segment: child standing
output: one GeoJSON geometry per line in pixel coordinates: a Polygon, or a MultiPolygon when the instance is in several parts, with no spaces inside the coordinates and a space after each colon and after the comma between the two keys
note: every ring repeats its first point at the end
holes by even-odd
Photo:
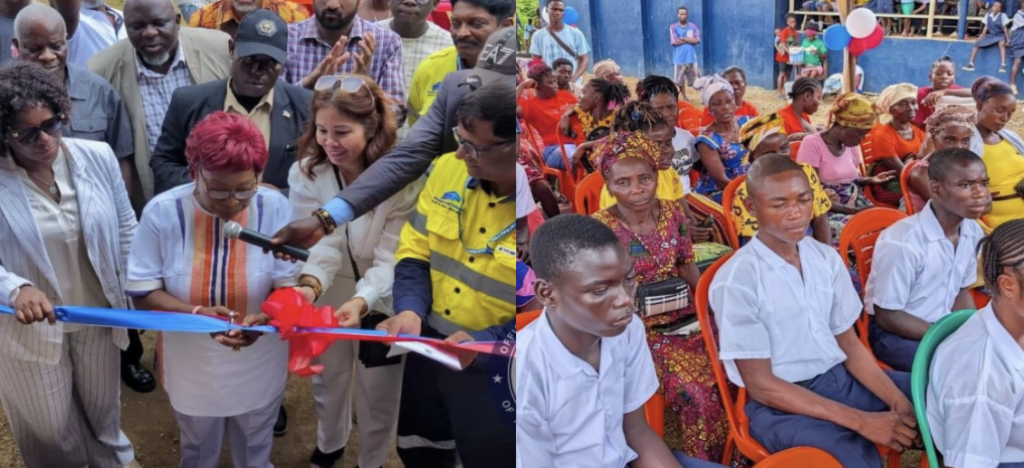
{"type": "Polygon", "coordinates": [[[984,16],[984,26],[981,34],[976,42],[972,51],[969,64],[963,68],[966,71],[974,71],[975,67],[974,63],[977,55],[980,49],[990,47],[998,44],[1000,49],[1001,61],[999,73],[1006,73],[1006,50],[1009,40],[1009,33],[1007,27],[1010,22],[1009,18],[1003,11],[1003,2],[997,1],[992,4],[990,11],[984,16]]]}
{"type": "Polygon", "coordinates": [[[1010,36],[1010,49],[1014,58],[1014,62],[1011,71],[1011,78],[1010,82],[1014,95],[1017,95],[1018,91],[1015,83],[1021,67],[1022,59],[1024,59],[1024,8],[1016,12],[1013,18],[1010,36]]]}
{"type": "Polygon", "coordinates": [[[793,67],[790,63],[789,48],[798,45],[799,35],[797,29],[797,17],[793,14],[786,15],[786,27],[780,30],[776,30],[776,39],[775,46],[776,52],[775,61],[779,64],[780,72],[777,81],[777,94],[780,99],[786,99],[785,90],[785,84],[788,80],[793,67]]]}
{"type": "Polygon", "coordinates": [[[675,82],[680,88],[683,99],[688,102],[686,90],[687,85],[692,87],[694,82],[699,76],[699,68],[697,63],[696,44],[700,44],[700,33],[698,27],[688,21],[688,9],[682,5],[678,10],[678,23],[673,24],[670,28],[670,33],[673,50],[673,62],[675,70],[675,82]]]}
{"type": "Polygon", "coordinates": [[[919,88],[917,97],[918,111],[915,115],[914,123],[919,129],[924,129],[925,122],[936,110],[935,106],[939,99],[948,96],[966,98],[971,98],[970,89],[965,89],[956,84],[956,69],[953,60],[947,56],[943,56],[934,62],[931,67],[930,76],[931,86],[926,86],[919,88]]]}

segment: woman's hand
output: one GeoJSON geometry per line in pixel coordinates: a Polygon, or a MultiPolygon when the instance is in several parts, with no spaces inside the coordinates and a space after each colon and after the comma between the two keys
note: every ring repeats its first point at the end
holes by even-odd
{"type": "Polygon", "coordinates": [[[597,143],[592,141],[583,143],[576,148],[570,159],[570,164],[574,166],[580,163],[580,162],[591,150],[595,145],[597,143]]]}
{"type": "Polygon", "coordinates": [[[864,185],[879,185],[887,183],[893,180],[896,176],[897,171],[893,170],[889,170],[878,174],[872,177],[866,178],[862,181],[864,185]]]}
{"type": "Polygon", "coordinates": [[[16,320],[20,323],[27,325],[45,320],[54,325],[57,321],[53,307],[44,293],[36,288],[31,286],[24,286],[19,291],[15,302],[12,307],[15,311],[16,320]]]}
{"type": "Polygon", "coordinates": [[[938,91],[933,91],[926,96],[922,103],[923,107],[935,107],[937,101],[946,95],[945,89],[938,91]]]}
{"type": "Polygon", "coordinates": [[[572,132],[570,119],[574,112],[571,108],[567,113],[563,114],[560,119],[558,127],[559,133],[565,136],[573,137],[572,132]]]}
{"type": "Polygon", "coordinates": [[[419,315],[412,311],[406,310],[378,324],[376,328],[378,330],[387,332],[388,336],[397,336],[398,334],[421,335],[422,325],[422,320],[419,315]]]}
{"type": "MultiPolygon", "coordinates": [[[[255,343],[262,334],[261,332],[247,331],[239,329],[233,329],[226,333],[214,335],[214,340],[228,347],[231,347],[236,349],[250,346],[255,343]]],[[[249,327],[269,324],[269,316],[259,313],[260,314],[249,315],[244,318],[241,324],[242,327],[249,327]]]]}
{"type": "Polygon", "coordinates": [[[316,300],[315,291],[311,288],[307,286],[297,286],[292,288],[301,295],[308,303],[313,304],[316,300]]]}
{"type": "Polygon", "coordinates": [[[341,328],[359,328],[363,311],[368,307],[364,298],[353,298],[334,311],[334,315],[338,318],[339,322],[338,326],[341,328]]]}

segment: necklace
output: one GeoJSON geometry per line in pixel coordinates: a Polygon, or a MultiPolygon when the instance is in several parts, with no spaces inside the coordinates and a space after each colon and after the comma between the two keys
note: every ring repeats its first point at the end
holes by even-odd
{"type": "Polygon", "coordinates": [[[48,192],[53,196],[57,196],[59,192],[59,189],[56,182],[55,177],[55,173],[53,182],[49,183],[33,174],[26,171],[27,174],[32,178],[46,186],[48,188],[48,192]]]}

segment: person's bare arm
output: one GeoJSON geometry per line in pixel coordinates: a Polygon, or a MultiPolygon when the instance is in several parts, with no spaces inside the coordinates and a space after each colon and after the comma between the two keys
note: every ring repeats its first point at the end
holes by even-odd
{"type": "Polygon", "coordinates": [[[77,30],[80,20],[80,14],[81,4],[80,0],[50,0],[50,5],[57,10],[64,20],[68,39],[72,38],[77,30]]]}
{"type": "Polygon", "coordinates": [[[576,82],[586,71],[590,61],[589,55],[586,54],[578,56],[577,61],[577,66],[571,79],[572,82],[576,82]]]}
{"type": "Polygon", "coordinates": [[[706,144],[698,143],[697,147],[698,153],[705,168],[709,175],[718,183],[720,187],[726,187],[731,181],[726,174],[724,165],[718,152],[706,144]]]}
{"type": "Polygon", "coordinates": [[[917,166],[911,171],[910,180],[911,189],[926,202],[931,199],[930,186],[930,180],[925,167],[917,166]]]}
{"type": "Polygon", "coordinates": [[[813,237],[818,241],[826,245],[832,245],[832,241],[833,237],[827,213],[813,218],[812,223],[813,237]]]}
{"type": "MultiPolygon", "coordinates": [[[[911,440],[916,438],[916,421],[912,404],[891,379],[884,373],[868,350],[855,334],[853,327],[835,337],[840,347],[847,357],[844,365],[851,375],[881,400],[890,406],[893,411],[902,415],[909,416],[913,424],[908,429],[915,429],[914,434],[910,435],[911,440]]],[[[903,443],[903,447],[908,447],[910,443],[903,443]]]]}
{"type": "Polygon", "coordinates": [[[879,161],[886,170],[890,170],[901,171],[904,165],[902,161],[899,156],[895,155],[891,155],[882,158],[881,157],[879,161]]]}
{"type": "Polygon", "coordinates": [[[920,341],[931,326],[932,325],[928,322],[904,311],[887,309],[875,305],[875,320],[877,324],[885,330],[907,339],[920,341]]]}
{"type": "Polygon", "coordinates": [[[952,311],[968,310],[977,308],[977,305],[971,293],[969,288],[962,288],[955,299],[952,311]]]}
{"type": "Polygon", "coordinates": [[[634,468],[680,468],[680,465],[663,440],[657,436],[647,423],[643,407],[624,415],[623,428],[627,445],[639,456],[630,464],[634,468]]]}
{"type": "Polygon", "coordinates": [[[681,263],[677,265],[679,273],[679,277],[686,281],[691,290],[695,292],[700,278],[700,274],[699,270],[694,262],[689,262],[687,263],[681,263]]]}

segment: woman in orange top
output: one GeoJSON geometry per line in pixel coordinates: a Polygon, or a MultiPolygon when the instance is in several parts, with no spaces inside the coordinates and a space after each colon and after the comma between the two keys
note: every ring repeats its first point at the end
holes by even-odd
{"type": "Polygon", "coordinates": [[[789,95],[792,103],[777,112],[784,122],[784,131],[788,136],[794,160],[799,152],[800,142],[809,134],[818,133],[824,129],[814,126],[811,122],[811,116],[818,111],[823,94],[821,82],[811,78],[803,77],[796,80],[789,95]]]}
{"type": "MultiPolygon", "coordinates": [[[[750,103],[744,100],[745,93],[747,86],[745,72],[742,68],[733,66],[726,69],[721,75],[732,86],[736,107],[735,115],[738,117],[745,116],[750,118],[759,116],[758,110],[750,103]]],[[[702,112],[701,125],[705,127],[713,123],[716,119],[710,114],[709,103],[704,103],[705,107],[702,112]]]]}
{"type": "MultiPolygon", "coordinates": [[[[902,171],[905,161],[917,156],[925,139],[924,132],[912,124],[917,111],[917,88],[910,84],[902,83],[886,88],[875,103],[877,110],[882,114],[878,123],[867,136],[861,146],[869,176],[891,171],[902,171]]],[[[888,183],[870,188],[876,201],[892,207],[898,207],[903,196],[898,177],[888,183]]]]}
{"type": "MultiPolygon", "coordinates": [[[[517,117],[539,131],[544,147],[543,156],[547,165],[557,169],[564,170],[565,166],[558,143],[558,125],[561,117],[577,103],[575,96],[570,92],[558,89],[555,76],[551,68],[542,62],[530,64],[527,80],[517,87],[516,93],[517,105],[516,109],[517,117]],[[524,100],[520,97],[526,89],[536,89],[536,97],[524,100]]],[[[575,150],[575,144],[566,144],[566,154],[572,154],[575,150]]]]}

